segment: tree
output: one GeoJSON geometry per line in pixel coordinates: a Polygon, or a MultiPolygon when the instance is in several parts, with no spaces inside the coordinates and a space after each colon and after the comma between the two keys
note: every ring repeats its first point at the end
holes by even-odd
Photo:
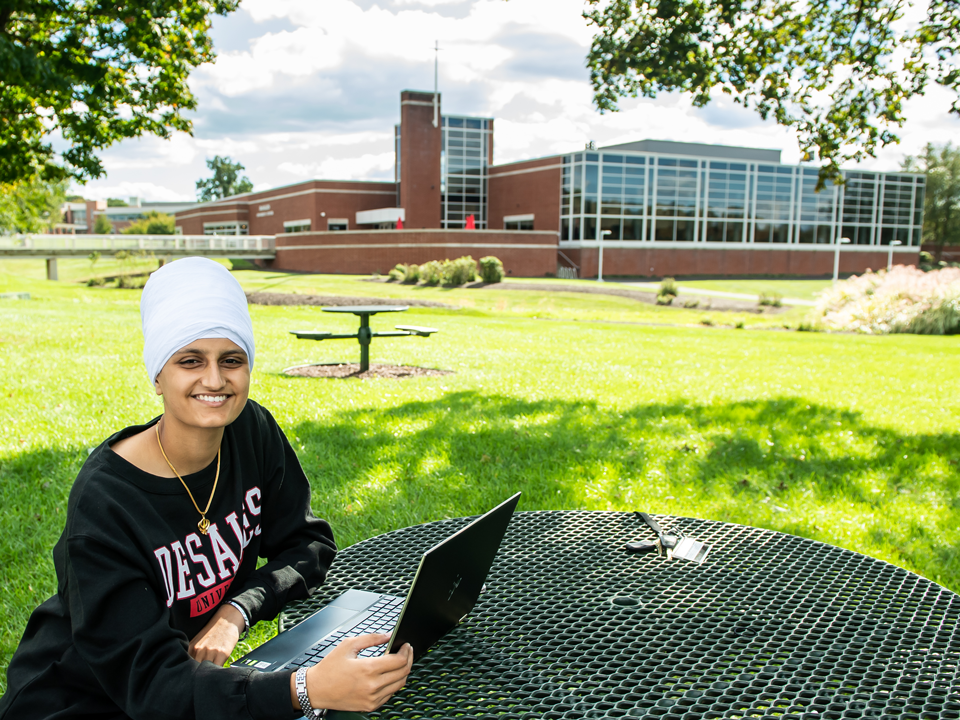
{"type": "Polygon", "coordinates": [[[0,184],[0,234],[25,233],[35,233],[49,231],[55,223],[60,221],[60,208],[66,196],[66,183],[62,181],[49,182],[36,176],[16,183],[0,184]]]}
{"type": "Polygon", "coordinates": [[[209,31],[211,15],[228,13],[236,8],[239,0],[127,0],[121,3],[98,0],[1,0],[0,5],[0,182],[16,182],[40,173],[47,180],[71,178],[82,181],[105,174],[97,152],[121,139],[154,134],[166,139],[175,131],[191,132],[191,123],[184,113],[197,107],[187,81],[192,68],[215,58],[209,31]],[[61,137],[69,148],[57,154],[49,139],[61,137]]]}
{"type": "Polygon", "coordinates": [[[103,214],[99,214],[94,216],[93,234],[110,234],[114,231],[113,226],[107,215],[103,214]]]}
{"type": "Polygon", "coordinates": [[[245,169],[241,163],[233,163],[229,157],[214,156],[214,158],[206,161],[207,166],[214,174],[212,178],[198,180],[196,184],[198,200],[202,202],[207,202],[251,191],[253,186],[250,180],[245,176],[241,177],[240,173],[245,169]]]}
{"type": "MultiPolygon", "coordinates": [[[[904,121],[903,102],[922,93],[931,81],[956,91],[960,88],[960,4],[955,0],[929,0],[925,19],[909,25],[903,17],[910,4],[899,0],[858,0],[840,3],[833,0],[717,0],[587,0],[591,8],[583,14],[597,29],[588,58],[595,103],[601,111],[616,110],[619,99],[638,96],[655,97],[660,90],[688,92],[697,108],[705,106],[716,92],[726,93],[736,102],[796,131],[804,158],[821,162],[820,186],[828,179],[842,181],[838,165],[875,155],[877,148],[900,141],[894,132],[904,121]]],[[[960,114],[960,97],[951,106],[951,112],[960,114]]]]}
{"type": "Polygon", "coordinates": [[[121,232],[127,234],[168,235],[175,234],[175,220],[174,216],[156,211],[150,211],[146,216],[135,221],[121,232]]]}
{"type": "Polygon", "coordinates": [[[960,150],[947,143],[941,146],[928,144],[922,154],[918,157],[907,156],[903,162],[902,169],[909,172],[924,172],[926,177],[924,203],[923,242],[935,245],[937,249],[937,261],[941,258],[943,247],[949,245],[960,245],[960,150]]]}
{"type": "Polygon", "coordinates": [[[129,207],[128,202],[121,199],[115,198],[107,198],[107,207],[129,207]]]}

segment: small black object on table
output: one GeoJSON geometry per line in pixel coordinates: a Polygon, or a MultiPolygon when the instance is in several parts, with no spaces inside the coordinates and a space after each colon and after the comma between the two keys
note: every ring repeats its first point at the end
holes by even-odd
{"type": "MultiPolygon", "coordinates": [[[[681,530],[711,546],[703,565],[626,551],[625,542],[655,539],[651,530],[631,512],[524,512],[515,514],[476,608],[416,664],[406,686],[372,718],[456,718],[531,720],[611,718],[818,720],[849,718],[960,718],[960,597],[933,582],[882,561],[819,542],[773,531],[703,520],[655,515],[665,530],[681,530]]],[[[422,553],[470,521],[462,518],[397,530],[348,547],[339,554],[327,580],[313,597],[284,609],[279,629],[287,629],[348,588],[405,596],[422,553]]]]}
{"type": "Polygon", "coordinates": [[[360,326],[357,334],[337,334],[319,331],[289,331],[299,339],[321,340],[336,339],[357,339],[360,345],[361,354],[360,361],[360,372],[366,372],[369,368],[369,349],[372,337],[390,337],[413,336],[427,337],[439,331],[435,328],[401,325],[396,326],[396,331],[373,332],[370,328],[370,316],[380,313],[393,312],[405,312],[409,306],[348,306],[322,307],[323,312],[342,313],[350,313],[360,317],[360,326]]]}

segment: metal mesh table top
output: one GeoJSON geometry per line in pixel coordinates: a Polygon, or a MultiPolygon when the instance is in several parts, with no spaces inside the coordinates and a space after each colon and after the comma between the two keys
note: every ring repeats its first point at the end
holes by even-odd
{"type": "MultiPolygon", "coordinates": [[[[704,565],[623,551],[625,541],[655,537],[631,512],[517,512],[511,523],[487,581],[487,588],[471,615],[416,664],[406,686],[372,718],[664,718],[670,720],[709,718],[833,719],[848,718],[960,718],[960,597],[935,583],[884,562],[826,544],[772,531],[697,519],[655,516],[664,527],[678,528],[712,547],[704,565]]],[[[280,630],[287,629],[348,588],[405,596],[423,552],[469,521],[461,518],[402,529],[358,543],[340,553],[325,585],[309,600],[288,607],[280,618],[280,630]]]]}

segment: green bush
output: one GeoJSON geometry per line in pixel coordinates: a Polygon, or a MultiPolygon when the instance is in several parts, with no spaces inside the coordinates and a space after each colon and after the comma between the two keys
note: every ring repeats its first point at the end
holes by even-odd
{"type": "Polygon", "coordinates": [[[437,261],[429,261],[419,267],[420,277],[423,282],[427,285],[435,286],[440,284],[443,280],[442,267],[441,263],[437,261]]]}
{"type": "Polygon", "coordinates": [[[94,234],[111,234],[113,231],[113,226],[108,217],[104,214],[100,214],[95,216],[94,220],[93,231],[94,234]]]}
{"type": "Polygon", "coordinates": [[[406,284],[417,284],[420,279],[420,265],[413,263],[406,265],[397,265],[398,269],[402,269],[403,273],[402,282],[406,284]]]}
{"type": "Polygon", "coordinates": [[[504,279],[505,274],[502,262],[497,258],[493,256],[487,256],[479,259],[480,271],[480,276],[484,283],[499,283],[504,279]]]}
{"type": "Polygon", "coordinates": [[[476,279],[477,275],[476,263],[471,256],[464,256],[455,260],[444,260],[442,264],[442,279],[444,285],[454,287],[463,285],[476,279]]]}
{"type": "Polygon", "coordinates": [[[758,297],[758,303],[760,306],[781,307],[783,297],[780,293],[774,292],[766,293],[768,292],[761,292],[758,297]]]}
{"type": "Polygon", "coordinates": [[[661,282],[657,295],[656,302],[657,305],[671,305],[674,299],[678,294],[678,289],[675,279],[671,277],[665,277],[661,282]]]}
{"type": "Polygon", "coordinates": [[[394,268],[389,271],[388,276],[388,281],[402,282],[405,276],[405,266],[402,264],[397,264],[394,268]]]}
{"type": "Polygon", "coordinates": [[[127,234],[164,235],[170,235],[175,234],[175,228],[176,222],[174,216],[156,211],[150,211],[147,215],[131,223],[131,224],[121,232],[127,234]]]}

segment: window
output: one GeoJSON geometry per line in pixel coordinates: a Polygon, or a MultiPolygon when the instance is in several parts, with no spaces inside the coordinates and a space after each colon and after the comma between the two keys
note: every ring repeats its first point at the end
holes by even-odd
{"type": "Polygon", "coordinates": [[[218,223],[204,223],[203,230],[204,235],[248,235],[248,226],[246,222],[220,222],[218,223]]]}
{"type": "Polygon", "coordinates": [[[504,216],[504,229],[509,230],[522,231],[520,230],[530,231],[534,230],[534,214],[527,214],[525,215],[504,216]]]}
{"type": "Polygon", "coordinates": [[[284,233],[309,232],[311,228],[311,219],[302,219],[304,220],[284,221],[284,233]]]}
{"type": "Polygon", "coordinates": [[[329,218],[327,222],[327,231],[348,231],[348,219],[329,218]]]}

